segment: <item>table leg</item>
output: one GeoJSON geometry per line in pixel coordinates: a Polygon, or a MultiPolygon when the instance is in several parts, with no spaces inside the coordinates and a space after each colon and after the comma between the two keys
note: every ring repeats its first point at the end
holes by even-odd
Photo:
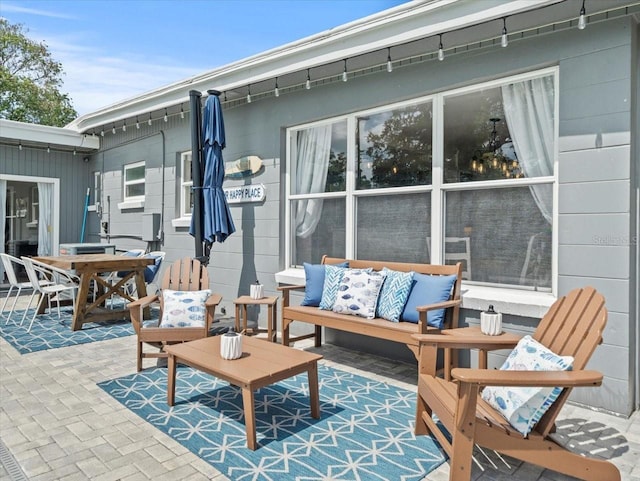
{"type": "Polygon", "coordinates": [[[241,333],[240,326],[240,306],[241,305],[237,304],[235,306],[235,330],[237,333],[241,333]]]}
{"type": "Polygon", "coordinates": [[[80,285],[77,296],[75,308],[73,315],[72,330],[75,331],[81,329],[84,322],[85,313],[86,309],[87,297],[90,289],[90,285],[92,277],[92,273],[85,271],[80,273],[80,285]]]}
{"type": "Polygon", "coordinates": [[[308,379],[309,389],[310,403],[311,413],[312,417],[316,419],[320,418],[320,411],[319,392],[318,379],[317,362],[314,361],[311,365],[308,370],[308,379]]]}
{"type": "MultiPolygon", "coordinates": [[[[144,268],[136,270],[135,279],[136,285],[136,289],[137,297],[140,298],[146,297],[147,293],[146,288],[146,283],[144,277],[144,268]]],[[[143,311],[143,319],[149,319],[151,316],[151,312],[150,307],[146,307],[143,311]]]]}
{"type": "Polygon", "coordinates": [[[245,304],[242,305],[243,321],[243,332],[246,333],[248,328],[248,312],[247,305],[245,304]]]}
{"type": "Polygon", "coordinates": [[[481,369],[487,369],[487,354],[488,354],[487,350],[480,349],[479,352],[479,364],[478,368],[481,369]]]}
{"type": "Polygon", "coordinates": [[[174,406],[175,402],[175,394],[176,372],[176,363],[175,356],[169,354],[168,357],[167,382],[167,402],[169,406],[174,406]]]}
{"type": "Polygon", "coordinates": [[[245,425],[247,440],[248,449],[255,450],[257,446],[256,438],[255,417],[254,396],[253,389],[249,386],[242,387],[244,413],[245,417],[245,425]]]}

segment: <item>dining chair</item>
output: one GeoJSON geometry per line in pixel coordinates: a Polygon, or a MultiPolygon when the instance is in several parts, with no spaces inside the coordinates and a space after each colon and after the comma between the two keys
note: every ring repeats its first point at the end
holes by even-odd
{"type": "MultiPolygon", "coordinates": [[[[62,293],[70,292],[73,306],[75,310],[75,292],[78,288],[80,280],[79,277],[69,272],[41,262],[32,259],[28,257],[22,257],[26,272],[33,290],[30,298],[22,318],[20,325],[24,323],[28,309],[29,309],[36,294],[47,297],[49,313],[51,310],[51,301],[53,296],[57,304],[58,318],[61,320],[60,305],[62,293]],[[42,278],[51,280],[50,284],[42,285],[40,281],[42,278]]],[[[36,309],[31,319],[27,332],[30,332],[34,321],[38,314],[36,309]]]]}
{"type": "MultiPolygon", "coordinates": [[[[19,297],[23,289],[30,289],[32,285],[30,281],[19,281],[16,266],[20,266],[24,267],[24,263],[21,259],[6,253],[0,253],[4,269],[10,286],[2,306],[1,315],[4,316],[5,309],[14,289],[17,289],[12,305],[6,317],[5,325],[7,325],[14,311],[19,297]]],[[[49,285],[53,282],[44,279],[40,279],[40,285],[49,285]]]]}

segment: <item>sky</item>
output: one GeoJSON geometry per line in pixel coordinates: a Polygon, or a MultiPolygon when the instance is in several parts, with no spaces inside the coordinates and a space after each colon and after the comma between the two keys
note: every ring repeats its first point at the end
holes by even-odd
{"type": "Polygon", "coordinates": [[[11,24],[21,24],[27,36],[32,40],[46,44],[54,60],[62,64],[64,74],[62,92],[68,94],[76,111],[81,115],[169,84],[396,6],[408,0],[68,0],[1,0],[0,15],[11,24]]]}

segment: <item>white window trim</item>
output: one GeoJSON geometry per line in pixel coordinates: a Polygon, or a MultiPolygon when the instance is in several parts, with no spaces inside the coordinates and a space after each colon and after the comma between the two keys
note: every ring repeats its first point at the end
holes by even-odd
{"type": "Polygon", "coordinates": [[[181,228],[190,227],[191,223],[191,214],[185,212],[186,199],[184,195],[184,190],[186,186],[192,186],[194,181],[184,182],[184,170],[185,172],[184,164],[185,158],[187,154],[191,155],[191,151],[180,152],[180,169],[179,190],[179,212],[178,210],[179,217],[172,219],[171,222],[173,228],[181,228]]]}
{"type": "MultiPolygon", "coordinates": [[[[136,180],[132,181],[127,181],[127,171],[136,168],[141,167],[145,167],[146,164],[145,161],[141,161],[125,165],[123,172],[123,201],[121,204],[124,204],[129,205],[138,203],[142,200],[142,206],[144,206],[145,195],[137,196],[127,196],[127,186],[132,185],[141,184],[145,184],[146,176],[146,168],[145,171],[145,176],[141,179],[136,180]]],[[[117,205],[120,209],[120,204],[117,205]]],[[[145,193],[146,195],[146,188],[145,193]]]]}
{"type": "MultiPolygon", "coordinates": [[[[356,117],[427,101],[433,102],[434,115],[432,185],[399,188],[404,193],[412,191],[433,191],[441,195],[432,195],[432,254],[434,263],[442,263],[442,240],[440,236],[444,229],[444,193],[448,191],[466,190],[470,188],[469,183],[444,184],[442,177],[442,163],[444,144],[443,102],[446,97],[500,86],[506,83],[522,81],[547,75],[553,75],[555,87],[555,145],[559,146],[559,68],[555,66],[521,74],[501,78],[439,93],[435,95],[421,97],[352,113],[348,115],[300,125],[287,129],[286,134],[285,213],[285,257],[288,268],[275,274],[276,283],[305,285],[304,269],[291,265],[292,249],[291,222],[291,201],[310,195],[291,195],[292,170],[291,145],[293,137],[298,131],[324,124],[338,122],[347,119],[350,139],[356,139],[351,129],[355,129],[356,117]]],[[[490,302],[503,313],[536,318],[541,318],[556,299],[558,284],[558,147],[554,152],[554,176],[529,179],[512,179],[507,183],[503,181],[485,181],[473,182],[473,189],[492,188],[506,188],[522,185],[549,183],[553,184],[552,255],[552,283],[551,292],[539,292],[513,287],[498,287],[463,283],[463,298],[462,307],[475,310],[485,310],[490,302]]],[[[358,196],[381,194],[381,189],[371,191],[355,191],[354,181],[350,182],[349,169],[355,161],[355,146],[349,141],[347,149],[347,179],[345,193],[324,193],[322,198],[347,197],[353,211],[353,199],[358,196]]],[[[346,258],[354,258],[354,229],[347,228],[346,258]]],[[[354,213],[347,210],[345,224],[349,218],[353,220],[354,213]]]]}

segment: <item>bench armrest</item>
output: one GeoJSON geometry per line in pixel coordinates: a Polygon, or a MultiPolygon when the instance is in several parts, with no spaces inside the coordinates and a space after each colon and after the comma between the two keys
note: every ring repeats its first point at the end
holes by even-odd
{"type": "Polygon", "coordinates": [[[457,306],[461,304],[461,300],[451,300],[420,306],[416,307],[418,312],[426,312],[438,309],[453,307],[457,306]]]}
{"type": "Polygon", "coordinates": [[[286,285],[282,286],[278,286],[277,289],[282,292],[282,307],[288,307],[290,302],[290,292],[294,290],[304,290],[306,286],[302,285],[286,285]]]}
{"type": "Polygon", "coordinates": [[[454,368],[451,372],[452,378],[462,382],[487,386],[540,387],[560,387],[564,388],[586,386],[599,386],[602,382],[603,376],[600,372],[591,370],[569,371],[508,371],[488,369],[454,368]]]}

